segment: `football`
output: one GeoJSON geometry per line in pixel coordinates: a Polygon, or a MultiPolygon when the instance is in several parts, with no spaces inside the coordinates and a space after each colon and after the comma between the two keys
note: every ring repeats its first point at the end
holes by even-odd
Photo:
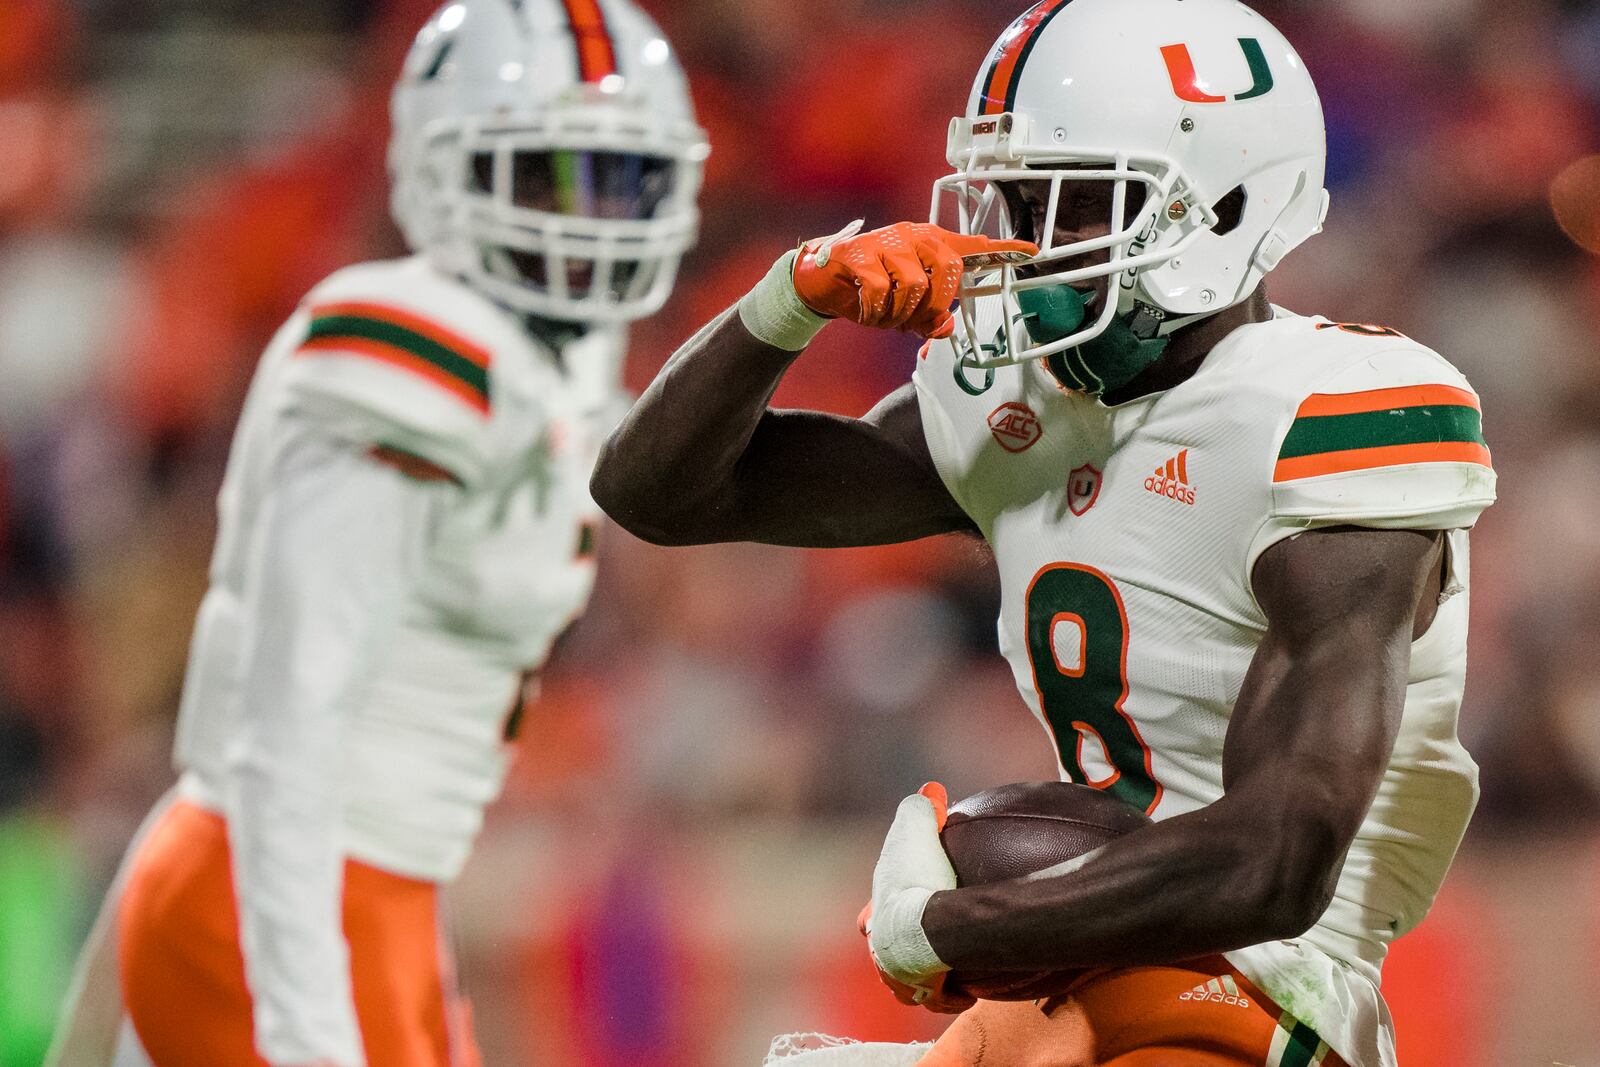
{"type": "MultiPolygon", "coordinates": [[[[1147,816],[1100,789],[1067,782],[1045,781],[1010,784],[977,793],[951,806],[941,839],[961,886],[974,886],[1025,876],[1081,856],[1114,839],[1153,824],[1147,816]]],[[[1077,979],[1079,972],[1037,973],[1015,972],[988,973],[951,972],[946,986],[986,999],[1029,999],[1061,993],[1077,979]]]]}

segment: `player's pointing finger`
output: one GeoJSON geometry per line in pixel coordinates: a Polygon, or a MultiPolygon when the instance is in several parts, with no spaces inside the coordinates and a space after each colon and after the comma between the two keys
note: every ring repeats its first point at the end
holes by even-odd
{"type": "Polygon", "coordinates": [[[997,262],[1020,262],[1014,257],[1021,256],[1031,258],[1039,254],[1039,248],[1034,244],[1027,241],[991,238],[984,235],[971,235],[950,233],[943,239],[945,243],[960,256],[965,257],[993,255],[997,262]]]}
{"type": "Polygon", "coordinates": [[[983,269],[1004,262],[1023,262],[1037,254],[1037,247],[1028,242],[958,234],[927,223],[900,223],[863,233],[856,222],[833,236],[804,244],[794,258],[791,276],[795,294],[806,307],[824,316],[846,318],[866,326],[909,329],[923,336],[948,335],[950,320],[948,310],[963,271],[983,269]]]}

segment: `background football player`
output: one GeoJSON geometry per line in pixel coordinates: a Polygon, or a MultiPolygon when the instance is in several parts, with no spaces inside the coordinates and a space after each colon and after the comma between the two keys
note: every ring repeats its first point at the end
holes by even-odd
{"type": "Polygon", "coordinates": [[[963,235],[923,224],[842,233],[786,254],[753,290],[680,350],[608,444],[593,481],[596,499],[627,529],[662,544],[747,540],[802,546],[871,545],[963,530],[989,540],[1001,575],[1000,643],[1025,700],[1050,733],[1064,776],[1104,788],[1157,819],[1157,826],[1109,844],[1075,874],[959,890],[938,842],[939,790],[903,803],[874,874],[870,944],[880,972],[905,1001],[965,1012],[922,1062],[932,1064],[1393,1064],[1393,1039],[1377,981],[1388,942],[1421,921],[1439,887],[1476,802],[1476,767],[1455,737],[1465,663],[1467,530],[1496,494],[1474,391],[1439,355],[1391,330],[1297,315],[1270,305],[1261,279],[1323,223],[1325,139],[1319,98],[1299,57],[1272,25],[1233,0],[1044,0],[1000,37],[948,139],[953,175],[938,184],[963,235]],[[767,409],[772,390],[831,317],[931,336],[910,382],[861,419],[767,409]],[[1018,973],[1099,967],[1068,996],[1042,1003],[982,1001],[941,988],[947,971],[1018,973]],[[947,310],[969,255],[958,318],[947,310]],[[1035,244],[1028,265],[996,264],[1035,244]]]}
{"type": "MultiPolygon", "coordinates": [[[[393,213],[416,255],[342,269],[311,292],[265,351],[245,406],[220,498],[221,529],[191,651],[176,747],[180,784],[137,841],[108,908],[118,948],[121,997],[139,1042],[157,1066],[234,1064],[439,1065],[477,1062],[439,926],[439,886],[456,876],[503,777],[535,673],[557,635],[584,609],[593,581],[597,514],[585,487],[600,440],[619,414],[626,324],[660,308],[697,230],[696,196],[707,145],[692,113],[682,72],[660,30],[627,0],[460,0],[441,9],[418,35],[393,96],[393,213]]],[[[78,1044],[61,1061],[83,1062],[78,1044]]]]}

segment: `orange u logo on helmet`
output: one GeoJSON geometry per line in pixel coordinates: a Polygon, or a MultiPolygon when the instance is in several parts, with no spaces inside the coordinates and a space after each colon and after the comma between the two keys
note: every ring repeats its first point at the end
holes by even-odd
{"type": "Polygon", "coordinates": [[[1276,82],[1259,40],[1254,38],[1239,38],[1238,43],[1244,55],[1253,79],[1253,85],[1246,91],[1230,96],[1214,95],[1203,90],[1188,45],[1183,43],[1164,46],[1161,50],[1175,94],[1185,102],[1206,104],[1243,101],[1260,97],[1271,91],[1276,82]]]}

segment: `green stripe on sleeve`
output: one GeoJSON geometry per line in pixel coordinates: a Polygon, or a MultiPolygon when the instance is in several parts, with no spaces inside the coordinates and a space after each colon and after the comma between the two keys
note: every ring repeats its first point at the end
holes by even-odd
{"type": "Polygon", "coordinates": [[[1296,419],[1285,438],[1279,455],[1280,459],[1367,448],[1435,442],[1466,442],[1483,444],[1480,413],[1472,407],[1461,405],[1427,405],[1341,415],[1311,416],[1296,419]]]}
{"type": "Polygon", "coordinates": [[[307,339],[356,338],[400,349],[432,365],[444,373],[462,382],[487,402],[489,398],[489,380],[487,371],[470,360],[438,342],[397,324],[377,319],[357,316],[335,315],[314,318],[307,339]]]}
{"type": "Polygon", "coordinates": [[[1293,1027],[1289,1032],[1287,1042],[1279,1062],[1280,1067],[1309,1067],[1316,1062],[1316,1057],[1322,1043],[1319,1037],[1310,1027],[1286,1017],[1279,1022],[1281,1027],[1293,1021],[1293,1027]]]}

